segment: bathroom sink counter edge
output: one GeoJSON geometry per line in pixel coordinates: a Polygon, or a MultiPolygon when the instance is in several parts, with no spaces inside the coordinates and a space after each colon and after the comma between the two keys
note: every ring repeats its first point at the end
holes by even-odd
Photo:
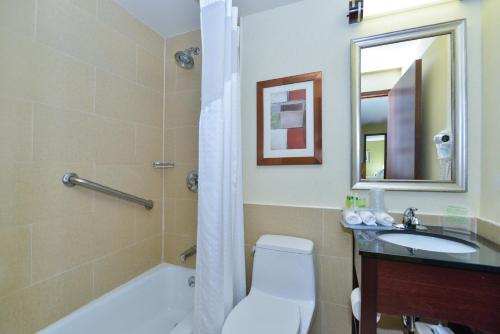
{"type": "MultiPolygon", "coordinates": [[[[476,251],[471,253],[444,253],[411,248],[397,245],[380,239],[377,237],[388,232],[371,230],[354,230],[355,246],[360,255],[385,259],[447,267],[461,269],[473,270],[500,273],[500,246],[472,232],[464,233],[446,229],[442,227],[427,226],[428,230],[424,231],[397,231],[397,233],[410,233],[418,235],[426,235],[446,238],[453,240],[460,240],[467,244],[477,246],[476,251]]],[[[392,231],[388,233],[393,233],[396,231],[392,231]]]]}

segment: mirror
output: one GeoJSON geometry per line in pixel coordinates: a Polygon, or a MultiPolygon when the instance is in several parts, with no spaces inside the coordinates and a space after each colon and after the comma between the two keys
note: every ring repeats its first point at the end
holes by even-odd
{"type": "Polygon", "coordinates": [[[466,119],[464,20],[352,40],[353,69],[353,189],[385,188],[389,190],[466,191],[465,123],[466,119]]]}

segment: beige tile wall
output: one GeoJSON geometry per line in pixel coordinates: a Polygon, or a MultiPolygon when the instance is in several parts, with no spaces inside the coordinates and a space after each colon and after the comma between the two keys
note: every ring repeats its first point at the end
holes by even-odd
{"type": "Polygon", "coordinates": [[[130,16],[111,0],[6,0],[0,2],[0,142],[0,297],[0,333],[32,333],[160,262],[162,253],[162,218],[163,172],[151,168],[151,160],[162,160],[164,73],[164,39],[130,16]],[[81,188],[65,188],[61,182],[62,175],[70,170],[81,176],[155,201],[155,209],[148,211],[141,207],[81,188]]]}
{"type": "Polygon", "coordinates": [[[168,161],[175,161],[175,168],[166,171],[165,183],[166,197],[165,215],[164,256],[166,262],[194,267],[195,263],[195,257],[190,258],[185,264],[180,262],[178,254],[196,244],[197,200],[197,195],[187,190],[185,180],[189,171],[198,169],[198,126],[200,110],[201,86],[201,56],[195,56],[195,64],[193,69],[183,69],[176,65],[174,57],[175,52],[194,46],[201,47],[201,39],[200,30],[180,35],[166,40],[166,60],[165,115],[166,119],[165,126],[165,156],[168,161]]]}

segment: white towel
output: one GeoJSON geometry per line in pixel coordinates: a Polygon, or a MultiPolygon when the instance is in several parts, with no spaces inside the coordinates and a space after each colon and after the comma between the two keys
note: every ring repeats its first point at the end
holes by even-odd
{"type": "Polygon", "coordinates": [[[355,210],[351,209],[345,209],[342,211],[343,219],[347,224],[350,224],[355,225],[363,223],[361,218],[355,210]]]}
{"type": "Polygon", "coordinates": [[[394,218],[387,213],[383,211],[375,211],[374,214],[376,218],[376,222],[381,225],[386,226],[391,226],[393,225],[395,221],[394,218]]]}
{"type": "Polygon", "coordinates": [[[370,211],[360,211],[360,213],[359,214],[362,220],[365,225],[376,225],[377,220],[376,219],[375,215],[370,211]]]}

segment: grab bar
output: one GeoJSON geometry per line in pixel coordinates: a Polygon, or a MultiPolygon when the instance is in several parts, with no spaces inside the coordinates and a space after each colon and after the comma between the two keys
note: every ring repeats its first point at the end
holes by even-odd
{"type": "Polygon", "coordinates": [[[148,200],[132,195],[125,193],[91,181],[84,179],[80,178],[76,173],[65,173],[62,179],[63,184],[70,187],[77,185],[93,190],[101,192],[115,197],[142,205],[147,209],[153,209],[154,203],[152,200],[148,200]]]}
{"type": "Polygon", "coordinates": [[[195,245],[180,254],[180,258],[181,262],[186,262],[188,258],[196,254],[197,250],[197,246],[195,245]]]}

